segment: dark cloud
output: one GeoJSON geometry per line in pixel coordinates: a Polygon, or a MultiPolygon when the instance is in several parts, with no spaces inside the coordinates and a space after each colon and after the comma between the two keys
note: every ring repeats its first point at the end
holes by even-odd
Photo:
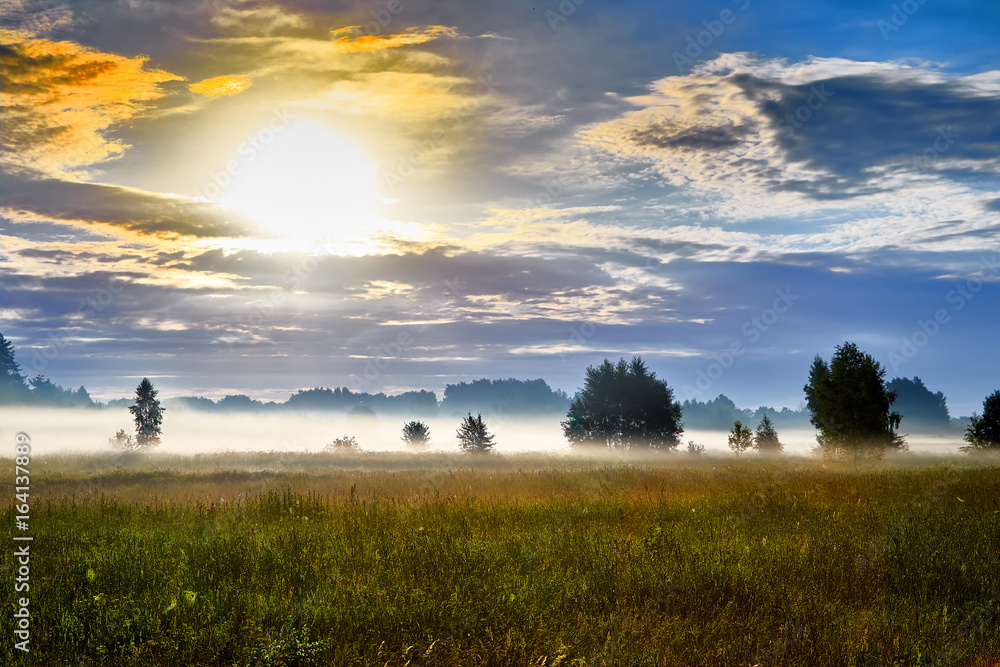
{"type": "MultiPolygon", "coordinates": [[[[803,164],[830,174],[830,178],[814,183],[797,182],[773,183],[774,188],[806,192],[820,198],[834,198],[839,194],[859,194],[873,191],[866,185],[871,179],[871,169],[890,165],[905,171],[936,171],[944,174],[943,160],[989,161],[1000,155],[1000,97],[971,93],[965,84],[958,82],[925,82],[907,77],[904,71],[897,78],[888,75],[835,77],[795,86],[762,80],[749,75],[734,76],[733,80],[750,98],[758,101],[762,112],[781,133],[781,145],[789,161],[803,164]]],[[[953,179],[974,174],[959,171],[949,174],[953,179]]]]}
{"type": "Polygon", "coordinates": [[[632,139],[638,146],[652,146],[665,149],[709,151],[733,148],[742,144],[755,128],[749,125],[738,125],[686,128],[667,127],[663,124],[655,124],[649,128],[632,133],[632,139]]]}
{"type": "Polygon", "coordinates": [[[210,204],[182,198],[155,194],[111,185],[72,182],[53,179],[32,179],[20,177],[6,177],[0,192],[3,207],[27,217],[87,224],[104,224],[145,235],[207,237],[264,237],[269,236],[258,224],[235,212],[210,204]]]}

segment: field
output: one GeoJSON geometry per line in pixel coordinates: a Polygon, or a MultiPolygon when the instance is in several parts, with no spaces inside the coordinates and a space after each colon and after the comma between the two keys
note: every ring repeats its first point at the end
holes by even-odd
{"type": "MultiPolygon", "coordinates": [[[[31,654],[13,650],[11,613],[2,615],[3,665],[205,665],[293,667],[311,665],[742,665],[996,665],[1000,657],[1000,466],[966,459],[900,460],[863,468],[799,459],[768,461],[671,455],[643,458],[379,454],[333,456],[318,454],[236,454],[192,457],[50,456],[34,458],[31,503],[31,654]]],[[[1,556],[5,573],[15,568],[10,547],[1,556]]],[[[15,511],[8,504],[4,525],[13,526],[15,511]]]]}

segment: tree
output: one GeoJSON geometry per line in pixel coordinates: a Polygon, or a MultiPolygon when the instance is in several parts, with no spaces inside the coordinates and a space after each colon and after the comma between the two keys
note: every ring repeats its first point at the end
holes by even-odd
{"type": "Polygon", "coordinates": [[[480,413],[474,419],[470,412],[456,433],[462,450],[471,453],[489,453],[494,445],[494,435],[489,433],[480,413]]]}
{"type": "Polygon", "coordinates": [[[154,389],[152,384],[147,378],[143,378],[136,390],[135,403],[128,408],[134,418],[136,426],[136,445],[140,450],[154,447],[160,443],[161,428],[164,409],[157,398],[158,391],[154,389]]]}
{"type": "Polygon", "coordinates": [[[677,446],[683,429],[681,422],[681,405],[673,400],[673,391],[653,373],[649,371],[640,357],[634,357],[630,363],[621,358],[616,365],[606,358],[600,366],[587,368],[584,388],[574,397],[562,426],[565,437],[574,445],[604,446],[623,449],[644,447],[659,448],[672,448],[677,446]]]}
{"type": "Polygon", "coordinates": [[[424,446],[428,444],[430,440],[430,431],[428,425],[421,421],[411,421],[404,424],[402,439],[407,445],[414,446],[424,446]]]}
{"type": "Polygon", "coordinates": [[[968,445],[962,448],[963,451],[971,452],[989,449],[1000,449],[1000,390],[994,392],[984,400],[982,417],[974,413],[967,428],[964,438],[968,445]]]}
{"type": "Polygon", "coordinates": [[[889,411],[896,398],[895,393],[887,390],[884,382],[885,370],[871,355],[861,352],[854,343],[847,342],[835,348],[835,353],[829,365],[818,355],[814,359],[804,390],[812,424],[820,431],[817,440],[826,455],[852,454],[855,460],[863,456],[881,456],[886,449],[905,449],[905,444],[897,432],[901,419],[898,413],[889,411]]]}
{"type": "Polygon", "coordinates": [[[766,414],[758,425],[754,440],[754,447],[761,453],[766,453],[771,454],[781,452],[783,448],[773,424],[766,414]]]}
{"type": "Polygon", "coordinates": [[[750,428],[742,425],[741,421],[735,421],[732,429],[728,438],[729,447],[739,456],[744,451],[750,448],[753,444],[753,434],[750,428]]]}
{"type": "Polygon", "coordinates": [[[22,374],[21,369],[15,358],[13,343],[0,334],[0,399],[6,398],[25,397],[28,392],[28,387],[22,374]]]}

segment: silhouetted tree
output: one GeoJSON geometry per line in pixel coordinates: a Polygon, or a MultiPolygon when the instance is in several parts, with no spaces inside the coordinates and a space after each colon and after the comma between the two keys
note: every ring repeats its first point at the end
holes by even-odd
{"type": "Polygon", "coordinates": [[[778,435],[770,419],[765,415],[758,426],[756,432],[754,440],[754,446],[760,453],[771,454],[782,452],[783,446],[778,437],[778,435]]]}
{"type": "Polygon", "coordinates": [[[128,407],[134,418],[136,426],[136,447],[142,449],[153,448],[160,443],[161,428],[164,410],[156,397],[158,393],[153,387],[152,383],[147,378],[143,378],[136,390],[135,403],[128,407]]]}
{"type": "Polygon", "coordinates": [[[470,412],[457,431],[457,435],[461,449],[466,452],[475,453],[489,453],[494,445],[494,435],[489,433],[480,413],[474,419],[470,412]]]}
{"type": "Polygon", "coordinates": [[[419,421],[411,421],[404,424],[402,439],[407,445],[414,446],[423,446],[428,444],[430,439],[430,430],[426,423],[419,421]]]}
{"type": "Polygon", "coordinates": [[[1000,390],[994,392],[984,400],[982,417],[974,413],[971,418],[964,438],[968,446],[961,448],[965,451],[977,451],[991,449],[1000,449],[1000,390]]]}
{"type": "Polygon", "coordinates": [[[855,459],[862,456],[881,456],[887,448],[903,449],[905,445],[897,432],[901,419],[898,413],[889,411],[896,397],[894,393],[886,389],[884,381],[885,370],[871,355],[861,352],[854,343],[847,342],[835,348],[835,353],[829,365],[818,355],[814,359],[809,376],[809,382],[804,388],[808,408],[812,415],[811,421],[820,432],[817,439],[825,454],[851,453],[855,459]]]}
{"type": "Polygon", "coordinates": [[[28,387],[22,374],[21,369],[15,358],[13,343],[0,334],[0,399],[10,399],[25,398],[28,393],[28,387]]]}
{"type": "Polygon", "coordinates": [[[753,434],[750,428],[742,425],[741,421],[735,421],[732,429],[728,438],[729,447],[739,456],[743,452],[753,446],[753,434]]]}
{"type": "Polygon", "coordinates": [[[674,448],[679,442],[679,436],[683,431],[680,405],[673,400],[673,392],[664,381],[657,379],[655,373],[650,372],[640,357],[634,357],[630,363],[621,358],[616,365],[606,359],[600,366],[587,368],[584,388],[573,399],[568,412],[566,421],[562,422],[563,432],[572,445],[595,445],[616,448],[652,447],[657,448],[674,448]]]}

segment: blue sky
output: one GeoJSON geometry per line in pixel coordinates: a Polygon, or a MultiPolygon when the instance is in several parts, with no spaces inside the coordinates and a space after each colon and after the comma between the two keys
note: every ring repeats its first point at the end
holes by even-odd
{"type": "Polygon", "coordinates": [[[331,386],[393,392],[485,377],[542,378],[571,393],[580,386],[586,366],[640,353],[683,399],[729,394],[739,406],[799,406],[810,361],[850,339],[888,366],[888,377],[916,375],[948,396],[954,414],[970,414],[1000,382],[996,332],[1000,310],[1000,6],[990,2],[598,2],[270,2],[258,0],[8,3],[3,14],[3,179],[0,194],[0,332],[15,342],[23,368],[105,398],[125,395],[146,375],[167,395],[244,393],[277,400],[302,387],[331,386]]]}

